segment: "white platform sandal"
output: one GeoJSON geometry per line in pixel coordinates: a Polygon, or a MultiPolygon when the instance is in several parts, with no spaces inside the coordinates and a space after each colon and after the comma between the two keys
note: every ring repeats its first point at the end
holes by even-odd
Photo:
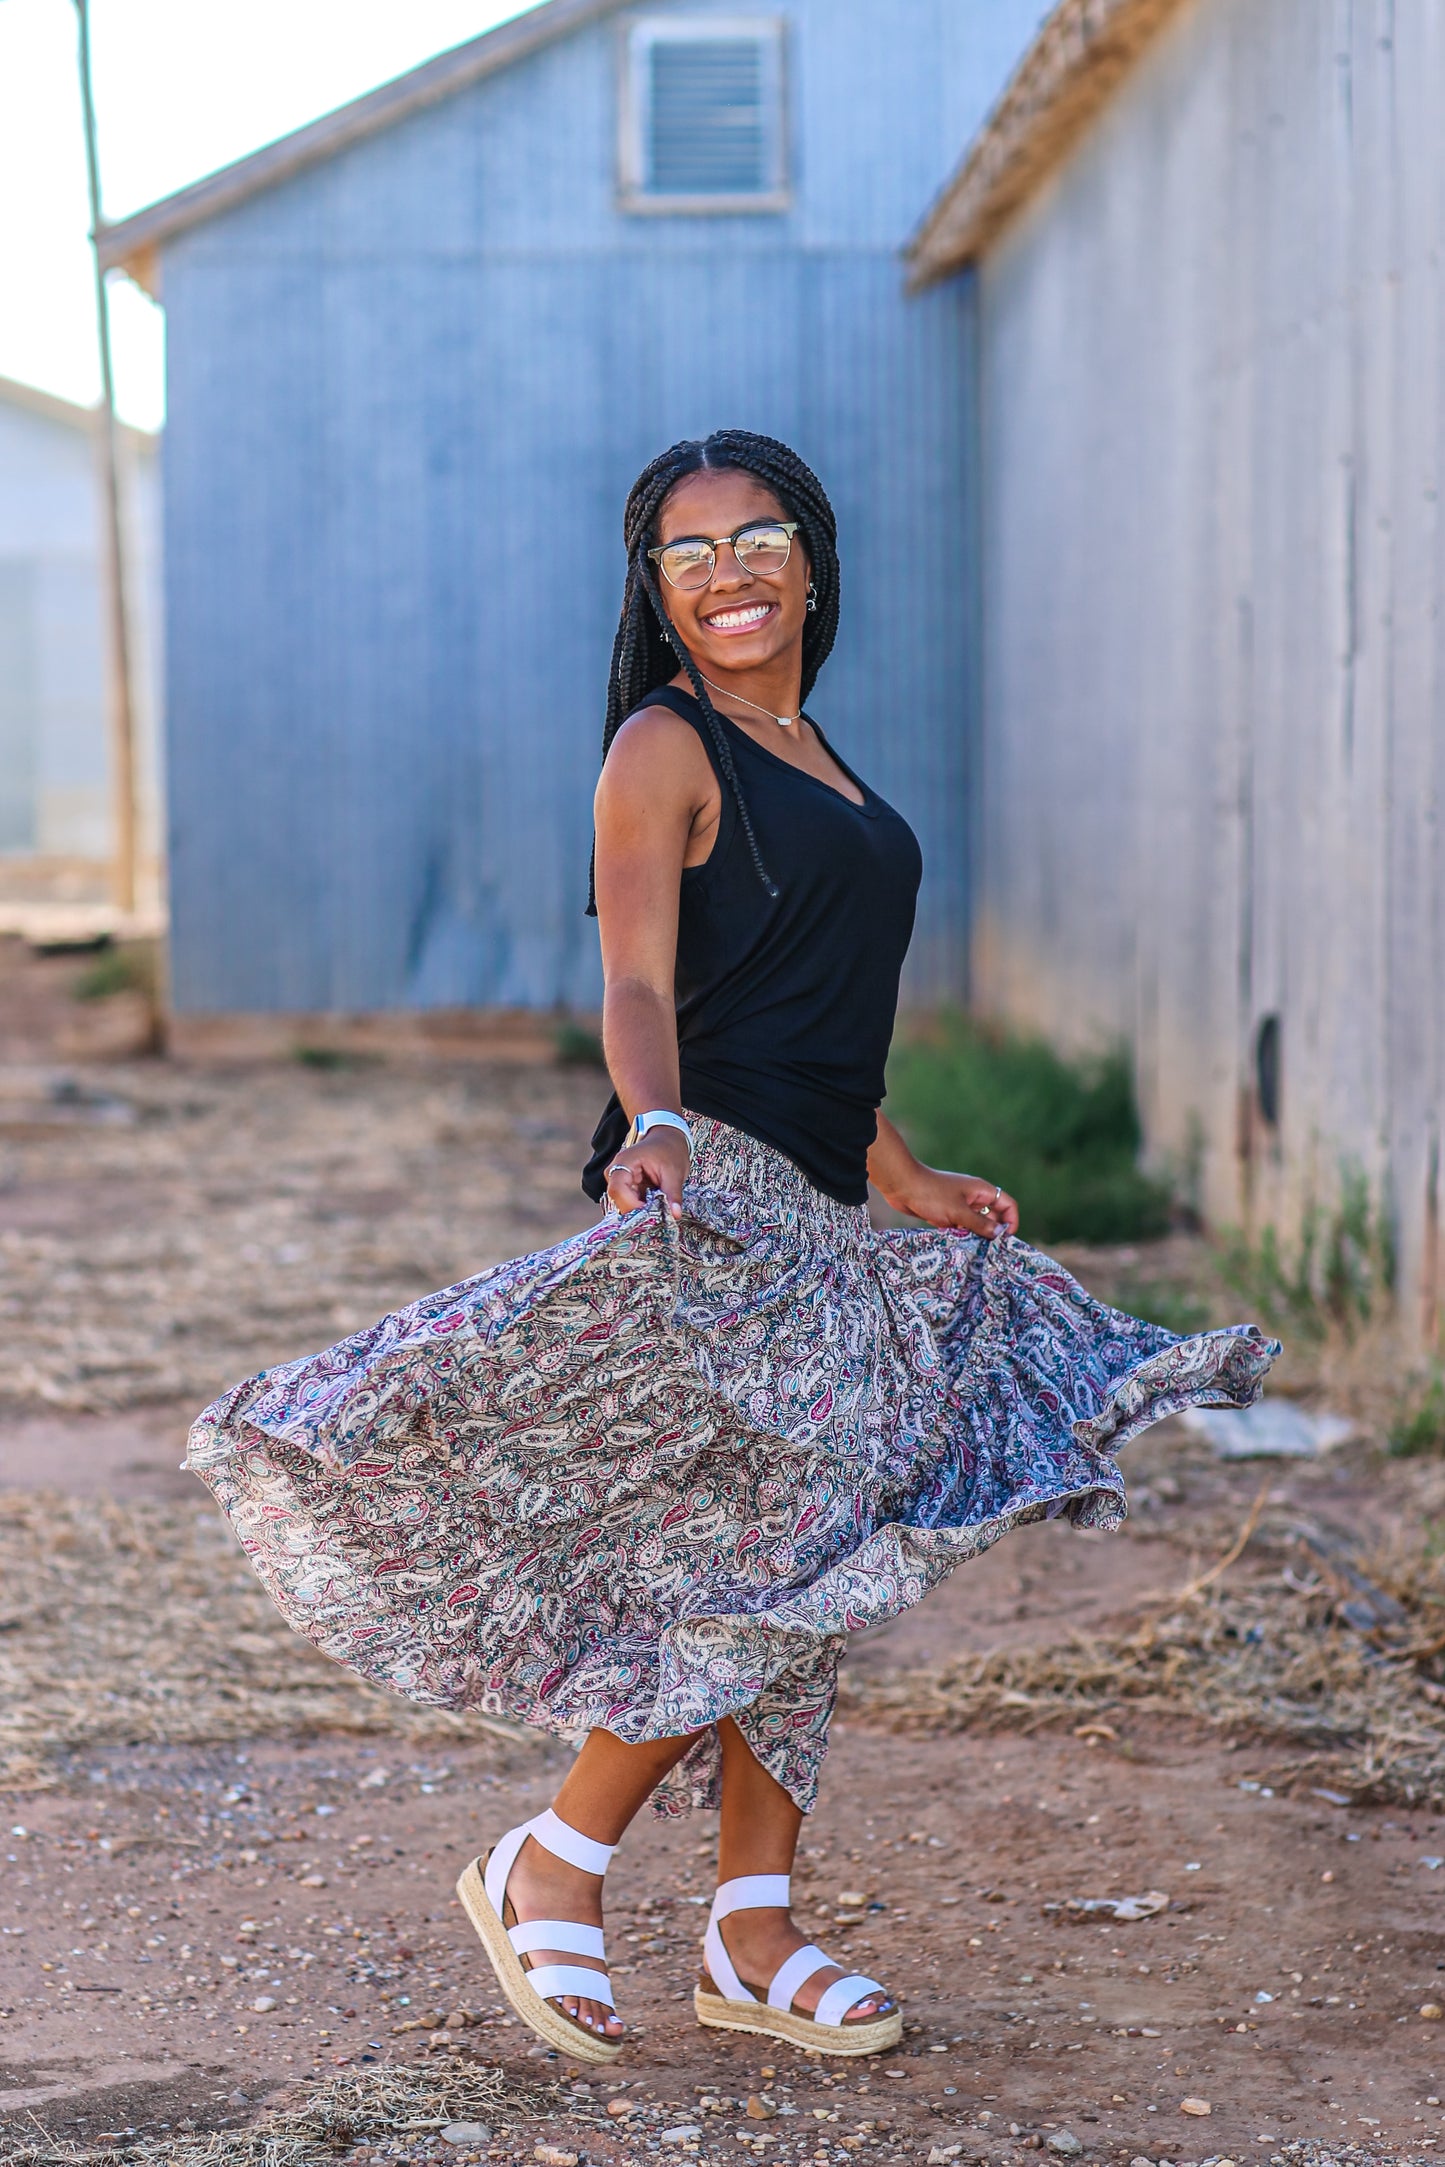
{"type": "Polygon", "coordinates": [[[887,1993],[880,1983],[863,1975],[849,1974],[825,1988],[813,2014],[793,2013],[791,2004],[800,1987],[819,1970],[835,1962],[816,1946],[807,1944],[785,1960],[773,1977],[765,2001],[759,2001],[741,1981],[723,1943],[719,1921],[740,1910],[790,1907],[790,1877],[783,1874],[741,1877],[722,1884],[716,1891],[704,1940],[705,1974],[717,1992],[698,1985],[694,1997],[696,2015],[702,2025],[762,2034],[835,2056],[871,2056],[898,2043],[903,2029],[900,2006],[864,2023],[845,2024],[846,2012],[867,1995],[887,1993]]]}
{"type": "Polygon", "coordinates": [[[607,1972],[553,1962],[529,1968],[521,1961],[530,1951],[549,1950],[605,1959],[603,1928],[568,1921],[545,1919],[505,1925],[506,1881],[527,1837],[583,1872],[604,1875],[615,1848],[594,1841],[566,1824],[550,1808],[536,1818],[509,1830],[485,1857],[472,1862],[457,1881],[457,1894],[480,1938],[506,1998],[520,2019],[549,2045],[575,2058],[609,2064],[619,2057],[624,2042],[596,2034],[554,2005],[554,1997],[573,1995],[616,2007],[607,1972]]]}

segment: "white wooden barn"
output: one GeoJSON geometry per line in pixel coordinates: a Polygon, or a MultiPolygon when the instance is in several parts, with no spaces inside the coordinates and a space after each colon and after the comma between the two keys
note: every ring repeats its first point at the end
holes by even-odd
{"type": "Polygon", "coordinates": [[[1440,513],[1445,420],[1445,6],[1440,0],[1063,0],[912,243],[915,279],[929,285],[971,267],[978,291],[982,574],[974,986],[979,1006],[1065,1043],[1131,1042],[1151,1152],[1196,1170],[1200,1202],[1211,1221],[1297,1237],[1308,1209],[1334,1210],[1345,1167],[1360,1170],[1395,1226],[1406,1317],[1428,1347],[1441,1332],[1440,1162],[1445,1025],[1445,524],[1440,513]]]}
{"type": "MultiPolygon", "coordinates": [[[[102,506],[96,414],[31,387],[0,377],[0,879],[20,861],[51,860],[58,867],[100,866],[110,855],[112,833],[102,506]]],[[[154,890],[158,828],[155,690],[159,571],[159,458],[156,438],[126,428],[120,435],[131,570],[130,613],[138,719],[142,890],[154,890]]]]}

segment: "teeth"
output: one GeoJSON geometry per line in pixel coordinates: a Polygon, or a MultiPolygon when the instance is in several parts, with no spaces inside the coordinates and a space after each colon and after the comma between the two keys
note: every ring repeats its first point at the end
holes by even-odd
{"type": "Polygon", "coordinates": [[[771,605],[759,604],[740,609],[716,613],[707,620],[714,625],[724,627],[733,627],[759,622],[771,612],[771,605]]]}

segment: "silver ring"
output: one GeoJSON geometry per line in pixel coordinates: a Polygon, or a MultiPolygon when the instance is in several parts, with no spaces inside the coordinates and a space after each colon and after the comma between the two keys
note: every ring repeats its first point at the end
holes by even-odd
{"type": "Polygon", "coordinates": [[[605,1171],[604,1179],[609,1182],[615,1173],[621,1170],[625,1171],[620,1160],[609,1165],[605,1171]]]}

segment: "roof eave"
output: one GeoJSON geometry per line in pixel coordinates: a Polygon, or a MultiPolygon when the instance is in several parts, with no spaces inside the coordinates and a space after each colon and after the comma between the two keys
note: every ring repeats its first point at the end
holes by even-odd
{"type": "Polygon", "coordinates": [[[910,290],[919,290],[959,271],[979,258],[1053,170],[1064,160],[1162,27],[1189,0],[1060,0],[1007,84],[999,100],[907,246],[910,290]]]}
{"type": "Polygon", "coordinates": [[[121,221],[102,227],[96,240],[103,269],[122,269],[155,298],[160,299],[162,253],[167,242],[369,137],[509,66],[622,6],[625,0],[544,0],[541,4],[434,58],[273,143],[121,221]]]}
{"type": "MultiPolygon", "coordinates": [[[[0,375],[0,405],[8,405],[87,436],[94,436],[100,427],[101,407],[78,404],[18,379],[0,375]]],[[[159,439],[154,433],[127,423],[119,423],[120,434],[140,452],[154,452],[159,439]]]]}

